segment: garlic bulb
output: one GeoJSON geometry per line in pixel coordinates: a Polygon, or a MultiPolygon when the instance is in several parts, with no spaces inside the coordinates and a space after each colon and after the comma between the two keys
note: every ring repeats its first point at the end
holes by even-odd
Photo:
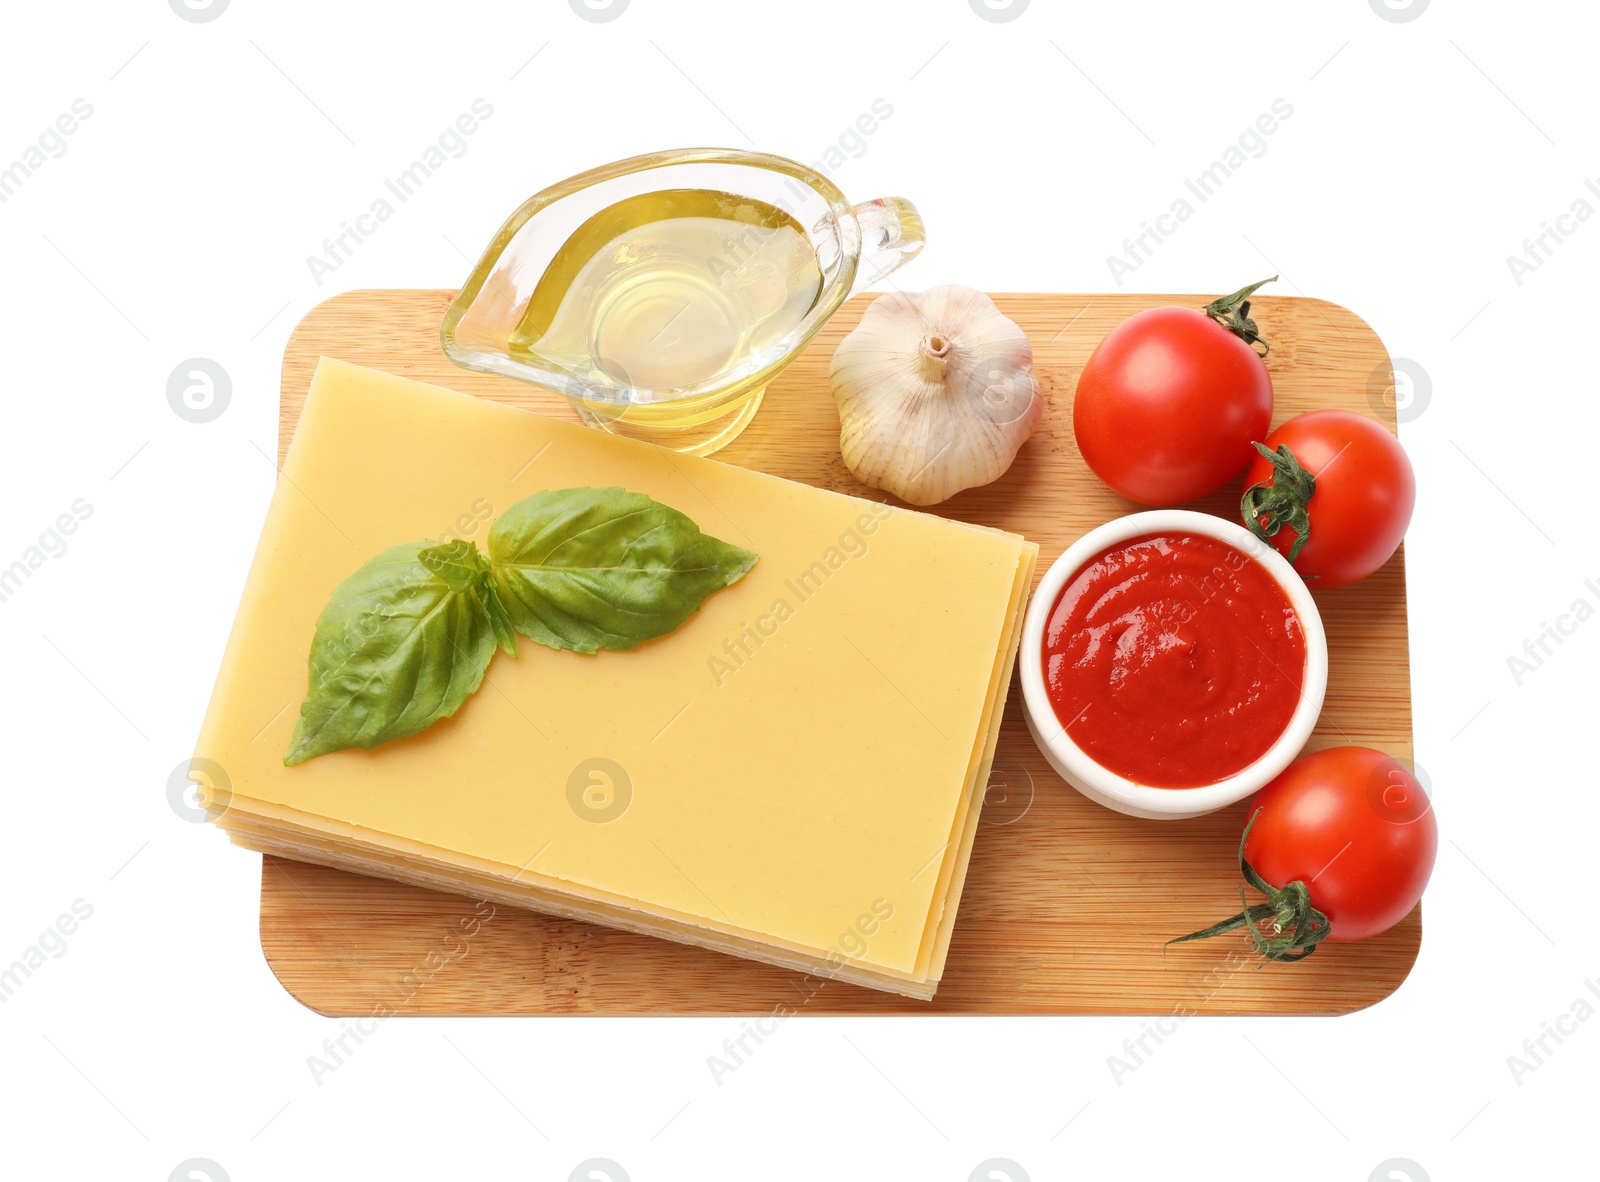
{"type": "Polygon", "coordinates": [[[1011,465],[1020,447],[1040,421],[1042,402],[1032,371],[1032,347],[1019,325],[1003,315],[985,292],[950,284],[919,293],[890,293],[875,300],[833,354],[829,380],[841,417],[840,447],[847,466],[861,480],[917,506],[938,503],[967,488],[994,481],[1011,465]]]}

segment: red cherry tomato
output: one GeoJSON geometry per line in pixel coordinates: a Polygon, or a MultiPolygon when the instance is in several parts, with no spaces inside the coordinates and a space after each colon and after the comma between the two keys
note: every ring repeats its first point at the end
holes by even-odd
{"type": "Polygon", "coordinates": [[[1382,567],[1398,548],[1410,523],[1415,500],[1415,479],[1409,460],[1395,437],[1373,419],[1346,411],[1324,410],[1302,414],[1288,420],[1267,437],[1264,446],[1276,455],[1270,459],[1259,452],[1246,473],[1241,511],[1247,526],[1273,543],[1315,588],[1332,588],[1354,583],[1382,567]]]}
{"type": "Polygon", "coordinates": [[[1210,305],[1206,312],[1180,307],[1161,307],[1136,314],[1111,331],[1094,351],[1079,377],[1074,404],[1074,428],[1079,449],[1091,469],[1118,493],[1145,504],[1176,504],[1190,501],[1222,485],[1244,468],[1254,453],[1251,445],[1270,427],[1273,403],[1272,385],[1265,364],[1250,342],[1260,340],[1248,316],[1250,288],[1210,305]],[[1210,313],[1231,317],[1226,326],[1210,313]]]}
{"type": "Polygon", "coordinates": [[[1300,758],[1261,791],[1250,806],[1253,818],[1242,856],[1270,886],[1281,889],[1294,882],[1304,882],[1313,906],[1327,917],[1330,941],[1356,941],[1384,932],[1409,914],[1421,897],[1435,862],[1438,839],[1436,818],[1429,799],[1410,772],[1391,757],[1370,748],[1350,746],[1329,749],[1300,758]]]}

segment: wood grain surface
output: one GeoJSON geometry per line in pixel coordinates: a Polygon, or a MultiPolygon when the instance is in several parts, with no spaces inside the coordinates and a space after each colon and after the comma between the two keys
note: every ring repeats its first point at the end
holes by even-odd
{"type": "MultiPolygon", "coordinates": [[[[1085,800],[1050,770],[1027,734],[1014,684],[944,978],[933,1002],[916,1002],[676,944],[270,857],[263,862],[261,937],[267,961],[291,995],[327,1014],[759,1014],[788,1007],[799,1013],[1344,1013],[1391,994],[1410,972],[1421,940],[1420,907],[1388,934],[1357,944],[1325,944],[1306,962],[1256,970],[1243,935],[1163,949],[1164,942],[1238,910],[1237,846],[1245,804],[1194,821],[1156,822],[1121,816],[1085,800]]],[[[1072,542],[1095,525],[1140,507],[1111,494],[1086,468],[1072,438],[1072,396],[1080,368],[1103,335],[1131,313],[1160,304],[1204,305],[1210,296],[1014,294],[994,298],[1029,334],[1046,403],[1043,423],[1001,481],[957,495],[934,512],[1018,532],[1041,544],[1039,574],[1072,542]]],[[[553,416],[572,417],[559,395],[453,366],[440,351],[437,331],[452,291],[368,291],[343,293],[312,310],[287,345],[282,382],[280,461],[288,445],[318,357],[324,354],[553,416]]],[[[1326,627],[1332,664],[1325,709],[1309,749],[1352,743],[1377,747],[1410,763],[1412,742],[1403,554],[1363,584],[1316,594],[1326,627]]],[[[1340,406],[1395,424],[1388,354],[1371,328],[1344,308],[1311,299],[1262,297],[1253,306],[1271,350],[1277,422],[1308,409],[1340,406]]],[[[772,386],[750,429],[715,458],[838,491],[866,493],[839,458],[837,414],[826,383],[829,357],[872,297],[852,299],[772,386]]],[[[1238,490],[1232,485],[1194,506],[1226,515],[1236,514],[1238,490]]]]}

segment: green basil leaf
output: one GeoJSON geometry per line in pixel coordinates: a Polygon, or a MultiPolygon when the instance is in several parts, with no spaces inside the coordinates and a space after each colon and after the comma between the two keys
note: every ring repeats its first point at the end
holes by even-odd
{"type": "Polygon", "coordinates": [[[318,619],[309,659],[309,686],[284,762],[291,766],[325,753],[354,747],[367,748],[421,731],[435,721],[453,714],[481,683],[496,646],[495,628],[474,583],[485,582],[482,568],[470,579],[472,560],[451,545],[439,547],[418,543],[390,547],[339,585],[318,619]]]}
{"type": "Polygon", "coordinates": [[[519,501],[499,516],[489,532],[488,549],[494,584],[516,630],[542,645],[590,654],[602,649],[631,650],[646,641],[672,632],[690,618],[710,595],[742,578],[756,564],[757,555],[706,535],[687,516],[644,495],[613,487],[548,490],[519,501]]]}
{"type": "Polygon", "coordinates": [[[419,732],[439,719],[452,715],[481,684],[497,645],[516,657],[518,631],[549,647],[593,653],[602,648],[626,650],[680,627],[710,595],[744,577],[758,556],[701,533],[688,517],[647,497],[618,488],[581,488],[542,492],[512,506],[491,528],[487,558],[468,540],[391,547],[339,584],[317,622],[309,662],[309,686],[284,762],[291,766],[332,751],[373,746],[419,732]]]}

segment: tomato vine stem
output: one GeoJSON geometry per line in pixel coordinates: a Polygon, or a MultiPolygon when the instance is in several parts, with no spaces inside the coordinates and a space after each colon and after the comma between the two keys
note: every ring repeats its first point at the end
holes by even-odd
{"type": "Polygon", "coordinates": [[[1239,866],[1248,885],[1267,897],[1265,902],[1249,905],[1243,884],[1239,888],[1241,911],[1228,919],[1196,932],[1168,941],[1168,945],[1213,937],[1242,928],[1248,932],[1253,948],[1268,961],[1287,962],[1305,959],[1315,951],[1317,944],[1330,933],[1328,917],[1312,904],[1308,887],[1301,879],[1292,881],[1282,888],[1273,887],[1251,866],[1245,855],[1246,844],[1253,825],[1263,810],[1258,807],[1247,822],[1239,845],[1239,866]],[[1258,926],[1266,920],[1272,920],[1272,935],[1265,935],[1258,926]]]}
{"type": "Polygon", "coordinates": [[[1241,501],[1241,513],[1245,525],[1261,540],[1268,541],[1286,525],[1295,531],[1297,536],[1286,557],[1293,564],[1310,537],[1309,504],[1316,490],[1316,477],[1302,466],[1287,444],[1282,444],[1274,451],[1258,441],[1251,445],[1271,464],[1271,473],[1266,481],[1253,485],[1246,490],[1241,501]]]}
{"type": "Polygon", "coordinates": [[[1250,296],[1261,287],[1278,279],[1276,275],[1213,301],[1204,308],[1204,313],[1222,326],[1242,339],[1254,350],[1259,345],[1258,355],[1264,358],[1270,353],[1270,344],[1260,336],[1257,324],[1250,316],[1250,296]]]}

